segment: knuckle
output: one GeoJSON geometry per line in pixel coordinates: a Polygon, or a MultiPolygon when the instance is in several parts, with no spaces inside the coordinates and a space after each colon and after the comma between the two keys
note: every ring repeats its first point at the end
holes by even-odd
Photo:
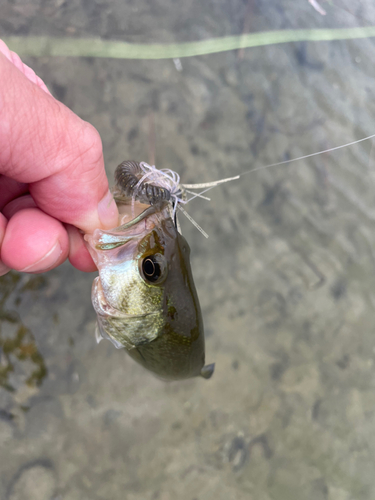
{"type": "Polygon", "coordinates": [[[80,145],[80,155],[85,156],[86,161],[95,163],[99,161],[102,155],[102,142],[99,133],[94,126],[87,122],[84,123],[79,141],[80,145]]]}

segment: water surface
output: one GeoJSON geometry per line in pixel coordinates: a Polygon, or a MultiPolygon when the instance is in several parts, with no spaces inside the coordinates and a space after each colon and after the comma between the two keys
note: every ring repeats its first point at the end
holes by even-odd
{"type": "MultiPolygon", "coordinates": [[[[285,166],[261,170],[212,191],[212,202],[193,202],[188,211],[211,236],[206,241],[188,221],[181,221],[192,250],[192,265],[203,312],[207,338],[207,363],[216,362],[216,373],[210,381],[161,382],[107,342],[96,345],[94,335],[95,316],[89,299],[93,275],[82,274],[67,264],[40,277],[12,274],[1,279],[0,498],[16,500],[125,500],[366,500],[374,497],[375,321],[374,163],[369,142],[285,166]]],[[[26,59],[59,100],[96,126],[102,137],[109,179],[123,159],[143,160],[178,171],[184,182],[202,182],[238,174],[252,168],[319,151],[372,134],[375,130],[374,41],[370,40],[290,44],[184,59],[180,61],[134,61],[58,58],[26,59]]],[[[375,13],[371,1],[339,3],[356,15],[321,2],[328,14],[322,17],[306,0],[258,3],[251,1],[111,1],[89,2],[82,0],[46,2],[6,2],[0,6],[0,33],[4,35],[98,36],[140,43],[191,41],[260,30],[349,27],[375,23],[375,13]]]]}

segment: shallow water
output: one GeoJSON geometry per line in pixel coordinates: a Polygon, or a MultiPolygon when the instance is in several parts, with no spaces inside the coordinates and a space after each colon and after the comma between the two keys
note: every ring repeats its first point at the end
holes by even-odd
{"type": "MultiPolygon", "coordinates": [[[[211,191],[212,202],[198,200],[189,206],[189,212],[211,236],[206,241],[188,221],[181,221],[192,251],[192,265],[203,312],[207,341],[207,362],[217,362],[213,379],[162,383],[106,341],[97,346],[94,335],[95,315],[89,299],[93,276],[80,273],[67,264],[40,277],[13,274],[1,279],[0,452],[0,498],[30,500],[139,500],[284,500],[358,500],[374,498],[375,412],[375,278],[374,193],[375,169],[371,141],[288,165],[261,170],[211,191]]],[[[183,182],[203,182],[237,174],[256,167],[333,147],[375,133],[374,40],[290,44],[184,59],[180,72],[172,61],[133,61],[57,58],[27,59],[58,99],[96,126],[102,136],[109,179],[122,159],[142,160],[179,171],[183,182]]],[[[269,1],[265,5],[243,1],[181,2],[63,1],[47,2],[23,0],[0,5],[0,34],[95,36],[145,43],[195,40],[259,30],[355,26],[375,23],[375,10],[370,2],[340,4],[358,17],[322,2],[328,16],[320,16],[307,1],[269,1]]]]}

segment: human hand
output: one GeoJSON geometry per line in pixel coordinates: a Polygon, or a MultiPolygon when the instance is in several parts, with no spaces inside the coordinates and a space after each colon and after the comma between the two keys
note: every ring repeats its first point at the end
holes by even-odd
{"type": "Polygon", "coordinates": [[[0,40],[0,226],[0,276],[10,269],[32,273],[44,272],[61,264],[67,257],[74,266],[83,271],[94,271],[96,268],[84,244],[81,231],[91,232],[96,228],[108,229],[116,226],[118,219],[117,207],[108,189],[108,182],[104,168],[101,139],[95,128],[81,119],[65,106],[52,97],[44,83],[0,40]]]}

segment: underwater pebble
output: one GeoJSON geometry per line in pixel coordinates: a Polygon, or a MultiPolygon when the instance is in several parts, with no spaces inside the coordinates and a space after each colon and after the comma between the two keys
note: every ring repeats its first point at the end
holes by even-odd
{"type": "Polygon", "coordinates": [[[55,490],[55,479],[53,471],[42,465],[37,465],[31,467],[25,468],[19,475],[12,486],[8,496],[7,495],[7,500],[50,500],[53,498],[55,490]]]}

